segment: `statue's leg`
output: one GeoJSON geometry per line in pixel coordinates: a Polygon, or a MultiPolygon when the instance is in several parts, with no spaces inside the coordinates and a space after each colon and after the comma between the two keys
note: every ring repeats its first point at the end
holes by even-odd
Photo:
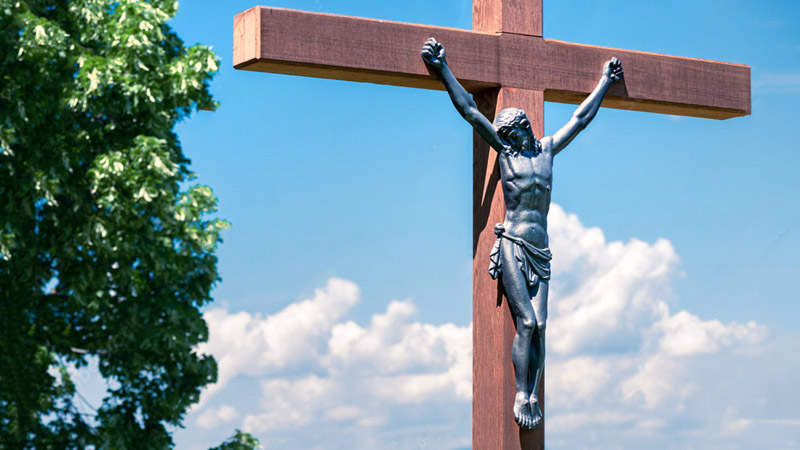
{"type": "Polygon", "coordinates": [[[502,273],[502,279],[509,305],[516,318],[516,333],[512,348],[512,360],[515,371],[516,393],[513,411],[515,419],[519,426],[526,429],[532,428],[534,419],[529,404],[528,378],[531,342],[536,321],[526,280],[513,253],[513,242],[503,238],[501,243],[502,273]]]}
{"type": "Polygon", "coordinates": [[[533,333],[530,369],[530,377],[529,384],[531,384],[530,398],[529,402],[533,417],[534,428],[540,424],[542,417],[542,413],[539,404],[538,393],[544,366],[545,357],[545,328],[537,326],[533,333]]]}
{"type": "Polygon", "coordinates": [[[533,340],[536,339],[536,332],[534,331],[532,338],[532,343],[530,347],[529,369],[528,378],[528,387],[527,389],[529,393],[533,393],[534,391],[536,368],[536,363],[538,359],[536,352],[536,347],[537,346],[533,345],[533,340]]]}
{"type": "Polygon", "coordinates": [[[537,323],[533,333],[531,349],[530,374],[531,378],[528,384],[532,384],[530,392],[530,405],[533,417],[534,427],[539,425],[542,418],[542,414],[539,405],[538,392],[544,367],[546,350],[545,345],[545,338],[547,311],[547,304],[549,292],[549,282],[542,280],[538,286],[538,290],[532,298],[531,302],[537,319],[537,323]]]}

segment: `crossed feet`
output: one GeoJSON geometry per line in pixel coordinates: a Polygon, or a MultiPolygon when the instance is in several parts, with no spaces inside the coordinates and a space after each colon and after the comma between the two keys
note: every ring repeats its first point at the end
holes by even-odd
{"type": "Polygon", "coordinates": [[[538,404],[538,399],[532,395],[529,397],[527,393],[522,392],[518,392],[515,397],[513,412],[515,420],[521,428],[530,430],[535,428],[542,422],[542,414],[538,404]]]}

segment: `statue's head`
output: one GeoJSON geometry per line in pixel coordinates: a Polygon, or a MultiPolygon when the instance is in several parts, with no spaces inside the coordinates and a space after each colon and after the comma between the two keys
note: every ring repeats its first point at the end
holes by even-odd
{"type": "Polygon", "coordinates": [[[525,151],[527,146],[533,149],[536,154],[541,150],[541,144],[536,138],[532,130],[530,122],[525,113],[522,109],[514,108],[507,108],[500,111],[497,115],[493,123],[501,139],[509,143],[517,151],[525,151]]]}

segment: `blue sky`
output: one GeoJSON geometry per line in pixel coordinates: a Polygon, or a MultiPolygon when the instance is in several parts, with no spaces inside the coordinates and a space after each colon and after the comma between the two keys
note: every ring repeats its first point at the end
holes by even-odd
{"type": "MultiPolygon", "coordinates": [[[[400,448],[465,448],[470,442],[471,239],[471,133],[443,92],[237,71],[231,65],[233,16],[256,3],[184,1],[172,25],[187,43],[212,44],[223,62],[211,89],[221,106],[216,112],[200,112],[177,128],[200,182],[211,186],[220,199],[220,215],[234,223],[219,251],[222,279],[208,313],[212,339],[207,347],[221,362],[221,383],[209,390],[175,437],[179,448],[208,448],[241,426],[251,430],[269,448],[375,448],[376,442],[400,448]]],[[[796,137],[800,91],[800,5],[790,1],[756,4],[741,1],[605,2],[544,0],[544,37],[566,41],[749,64],[752,68],[752,116],[721,121],[602,109],[591,126],[556,159],[551,228],[555,276],[548,339],[548,447],[800,448],[800,389],[791,381],[800,367],[797,280],[800,276],[800,149],[796,137]]],[[[297,0],[272,2],[270,6],[470,29],[471,1],[399,2],[297,0]]],[[[546,103],[545,133],[553,133],[567,120],[575,106],[546,103]]]]}

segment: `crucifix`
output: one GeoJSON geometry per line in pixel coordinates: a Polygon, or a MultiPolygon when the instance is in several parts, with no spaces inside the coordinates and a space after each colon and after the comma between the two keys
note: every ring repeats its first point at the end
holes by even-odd
{"type": "MultiPolygon", "coordinates": [[[[446,87],[426,66],[418,52],[430,36],[447,45],[447,61],[463,87],[472,95],[477,109],[491,121],[504,108],[524,109],[533,135],[543,136],[543,101],[579,104],[592,92],[602,63],[616,56],[625,66],[624,79],[609,88],[601,106],[622,109],[720,119],[750,114],[750,69],[743,65],[562,42],[542,38],[542,0],[473,0],[473,31],[255,6],[234,18],[234,66],[238,69],[441,90],[446,87]]],[[[530,431],[518,426],[512,413],[517,389],[512,361],[512,344],[517,328],[503,291],[487,270],[495,239],[494,223],[502,222],[506,213],[501,191],[501,171],[497,155],[488,144],[476,131],[473,152],[473,449],[521,449],[544,448],[544,424],[530,431]]],[[[544,382],[538,388],[539,407],[544,411],[544,382]]]]}

